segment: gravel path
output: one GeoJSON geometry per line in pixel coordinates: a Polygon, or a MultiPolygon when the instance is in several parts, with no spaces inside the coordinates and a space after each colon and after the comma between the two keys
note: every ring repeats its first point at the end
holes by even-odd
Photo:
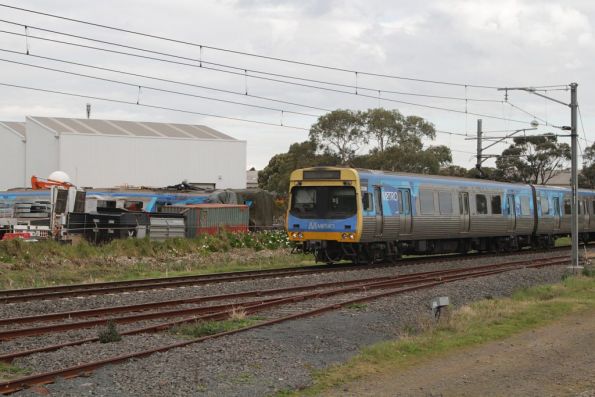
{"type": "MultiPolygon", "coordinates": [[[[539,269],[527,269],[476,279],[460,281],[424,290],[382,299],[358,309],[346,309],[310,318],[279,324],[156,354],[141,360],[132,360],[120,365],[98,369],[91,376],[59,381],[46,387],[55,396],[258,396],[269,395],[283,389],[304,387],[311,382],[311,371],[348,359],[364,346],[379,341],[394,338],[404,327],[416,324],[420,317],[429,315],[429,302],[433,297],[447,295],[456,307],[487,296],[495,297],[508,295],[517,288],[538,284],[558,281],[566,270],[564,265],[539,269]]],[[[77,362],[100,354],[92,344],[82,349],[65,349],[52,353],[51,360],[44,354],[19,359],[16,364],[36,369],[67,362],[77,362]]],[[[140,335],[111,345],[109,349],[113,352],[119,352],[153,343],[140,335]]],[[[24,390],[14,396],[36,396],[34,391],[24,390]]],[[[463,262],[469,266],[481,265],[483,261],[479,259],[463,262]]],[[[413,267],[410,271],[432,270],[426,265],[413,267]]],[[[440,267],[461,266],[461,262],[450,265],[441,262],[440,267]]],[[[404,274],[408,269],[404,267],[393,270],[404,274]]],[[[274,280],[275,286],[286,280],[274,280]]],[[[511,257],[503,257],[502,261],[509,261],[511,257]]],[[[161,334],[160,338],[172,338],[161,334]]]]}

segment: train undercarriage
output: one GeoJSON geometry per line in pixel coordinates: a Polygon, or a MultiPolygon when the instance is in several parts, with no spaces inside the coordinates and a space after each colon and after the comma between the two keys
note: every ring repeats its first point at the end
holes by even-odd
{"type": "MultiPolygon", "coordinates": [[[[455,239],[427,240],[387,241],[363,243],[342,243],[334,241],[314,240],[304,242],[297,248],[304,253],[314,254],[316,262],[329,263],[334,263],[342,261],[350,261],[357,264],[398,261],[403,255],[429,255],[455,253],[465,254],[471,252],[512,252],[525,248],[542,249],[554,247],[556,239],[568,235],[522,235],[520,236],[486,237],[455,239]]],[[[584,233],[580,235],[580,241],[585,243],[595,239],[595,234],[584,233]]]]}

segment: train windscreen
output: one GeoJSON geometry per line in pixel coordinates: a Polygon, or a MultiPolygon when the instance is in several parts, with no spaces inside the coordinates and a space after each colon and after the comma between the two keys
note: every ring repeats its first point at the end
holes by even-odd
{"type": "Polygon", "coordinates": [[[353,187],[335,186],[297,186],[292,189],[291,207],[290,212],[293,216],[304,219],[343,219],[355,215],[357,210],[355,189],[353,187]]]}

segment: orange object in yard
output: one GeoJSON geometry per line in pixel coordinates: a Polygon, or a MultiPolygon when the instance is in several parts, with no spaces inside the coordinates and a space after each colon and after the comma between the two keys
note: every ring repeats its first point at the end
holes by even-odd
{"type": "Polygon", "coordinates": [[[59,186],[67,189],[74,186],[74,185],[68,182],[55,181],[49,179],[39,178],[35,176],[31,176],[31,185],[33,190],[48,189],[53,186],[59,186]]]}

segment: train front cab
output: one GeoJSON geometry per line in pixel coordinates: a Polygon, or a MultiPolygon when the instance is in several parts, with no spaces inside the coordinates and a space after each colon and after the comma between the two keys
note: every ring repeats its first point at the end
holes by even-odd
{"type": "Polygon", "coordinates": [[[295,170],[290,177],[290,185],[288,209],[286,220],[286,228],[290,241],[301,243],[304,252],[313,252],[318,261],[327,262],[333,262],[354,256],[356,244],[361,238],[361,214],[362,208],[360,183],[357,170],[344,168],[325,167],[295,170]]]}

